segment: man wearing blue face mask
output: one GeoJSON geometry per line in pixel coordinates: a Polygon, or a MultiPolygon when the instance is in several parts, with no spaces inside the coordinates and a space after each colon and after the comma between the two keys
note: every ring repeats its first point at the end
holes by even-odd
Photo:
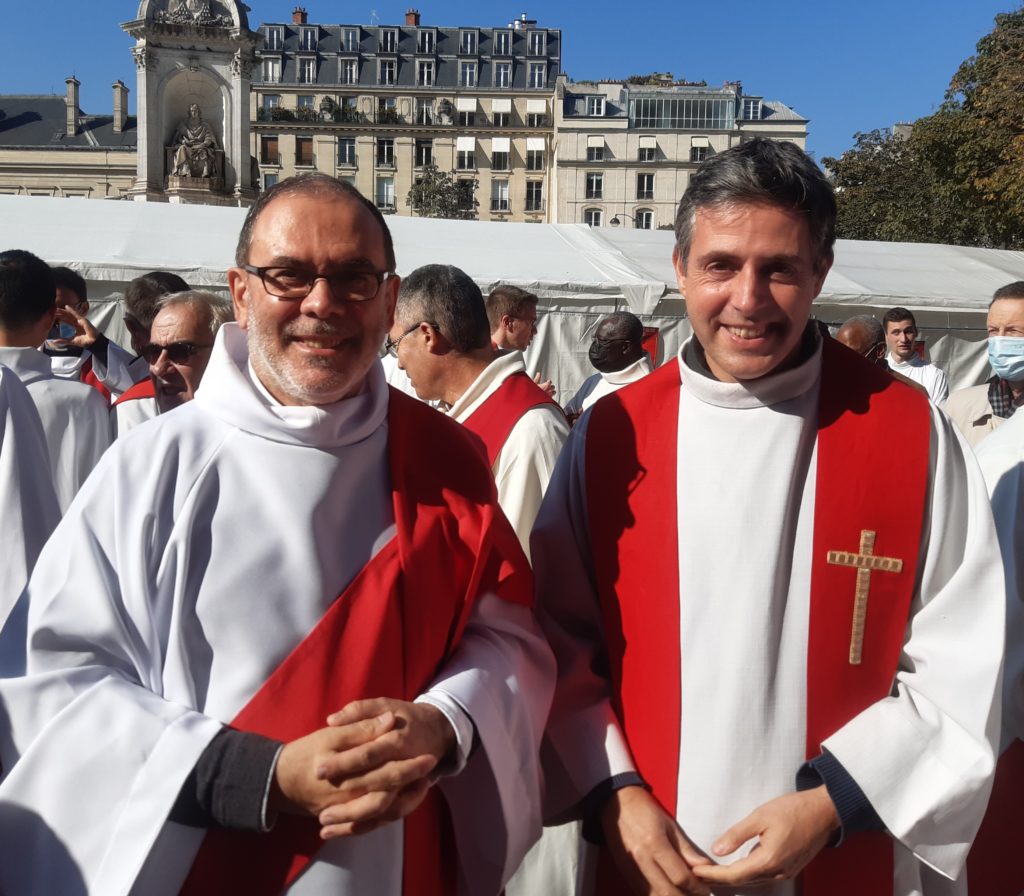
{"type": "Polygon", "coordinates": [[[1008,419],[1024,402],[1024,281],[1018,281],[1002,287],[996,291],[990,304],[987,317],[988,343],[988,357],[994,375],[987,383],[956,391],[945,404],[944,409],[971,445],[975,448],[981,440],[1008,419]]]}

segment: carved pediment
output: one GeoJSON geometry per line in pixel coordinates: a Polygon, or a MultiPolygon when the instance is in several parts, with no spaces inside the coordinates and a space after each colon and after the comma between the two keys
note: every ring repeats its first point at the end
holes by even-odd
{"type": "Polygon", "coordinates": [[[215,28],[248,30],[247,14],[250,8],[236,0],[141,0],[137,18],[141,21],[184,27],[215,28]]]}

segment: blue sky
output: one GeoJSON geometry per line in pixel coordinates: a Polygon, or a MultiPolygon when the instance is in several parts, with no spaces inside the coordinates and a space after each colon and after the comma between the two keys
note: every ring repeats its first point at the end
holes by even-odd
{"type": "MultiPolygon", "coordinates": [[[[1018,8],[1019,0],[812,0],[677,2],[613,3],[602,0],[511,6],[493,3],[366,0],[363,4],[302,0],[311,21],[370,23],[374,14],[381,23],[401,23],[410,4],[420,8],[424,24],[501,26],[524,11],[544,25],[564,30],[563,68],[573,79],[616,78],[654,71],[670,71],[676,76],[715,84],[740,79],[748,92],[783,101],[811,120],[808,147],[818,158],[838,154],[853,144],[852,134],[929,114],[941,101],[951,75],[993,25],[994,15],[1018,8]]],[[[82,81],[81,104],[87,114],[111,111],[111,83],[120,77],[132,90],[131,105],[134,110],[135,71],[129,51],[131,40],[117,25],[134,17],[138,6],[131,0],[41,0],[26,5],[3,2],[16,39],[9,39],[0,60],[0,93],[64,93],[64,78],[73,73],[82,81]]],[[[251,25],[290,19],[293,2],[249,0],[251,25]]]]}

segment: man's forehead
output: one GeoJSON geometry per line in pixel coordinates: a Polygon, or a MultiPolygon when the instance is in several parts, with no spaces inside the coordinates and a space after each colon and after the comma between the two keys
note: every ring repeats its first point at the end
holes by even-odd
{"type": "Polygon", "coordinates": [[[298,193],[283,195],[271,201],[263,210],[253,226],[251,249],[288,254],[295,251],[304,252],[339,248],[343,245],[355,251],[355,255],[380,256],[377,262],[383,264],[385,252],[383,234],[377,220],[361,203],[343,195],[333,194],[298,193]]]}
{"type": "Polygon", "coordinates": [[[997,299],[990,308],[987,315],[989,324],[996,321],[1004,325],[1009,324],[1019,327],[1024,327],[1024,298],[997,299]]]}
{"type": "Polygon", "coordinates": [[[189,331],[184,338],[190,338],[190,334],[201,330],[204,325],[199,310],[191,304],[175,304],[162,309],[154,319],[151,329],[152,334],[158,331],[189,331]]]}

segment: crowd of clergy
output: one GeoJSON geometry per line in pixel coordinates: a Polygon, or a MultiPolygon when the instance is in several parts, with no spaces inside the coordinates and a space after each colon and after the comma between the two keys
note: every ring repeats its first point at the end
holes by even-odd
{"type": "Polygon", "coordinates": [[[1024,890],[1019,800],[1024,789],[1024,431],[1024,281],[996,290],[987,313],[990,380],[950,394],[945,373],[929,360],[911,310],[855,316],[831,331],[810,313],[832,261],[836,211],[831,185],[796,146],[755,139],[702,164],[679,204],[673,262],[693,332],[675,357],[660,360],[641,319],[622,310],[595,321],[587,354],[594,371],[562,406],[545,370],[529,370],[525,353],[538,330],[538,296],[505,284],[486,294],[457,266],[429,263],[401,278],[385,218],[348,183],[308,174],[272,186],[248,211],[224,294],[193,289],[176,274],[155,270],[131,281],[119,301],[130,346],[110,340],[90,319],[86,280],[18,248],[0,252],[0,502],[5,560],[0,569],[0,892],[11,896],[205,893],[570,896],[637,894],[1017,896],[1024,890]]]}

